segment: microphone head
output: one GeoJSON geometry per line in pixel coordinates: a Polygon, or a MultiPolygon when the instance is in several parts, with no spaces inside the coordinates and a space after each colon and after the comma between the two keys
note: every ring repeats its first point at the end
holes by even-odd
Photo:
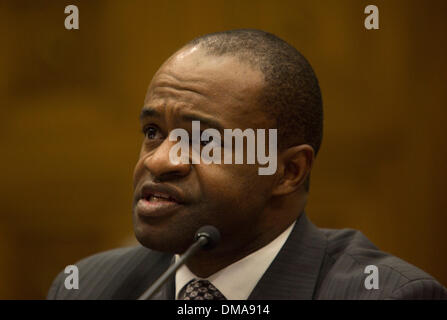
{"type": "Polygon", "coordinates": [[[212,249],[219,243],[220,239],[220,234],[219,230],[215,227],[210,225],[206,225],[198,229],[198,231],[196,232],[194,240],[196,241],[201,237],[206,237],[208,241],[201,248],[207,250],[212,249]]]}

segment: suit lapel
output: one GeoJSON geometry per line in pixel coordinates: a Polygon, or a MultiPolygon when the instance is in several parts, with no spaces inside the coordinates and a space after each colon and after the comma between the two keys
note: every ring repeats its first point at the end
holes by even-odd
{"type": "MultiPolygon", "coordinates": [[[[166,282],[154,295],[150,300],[175,300],[175,272],[174,275],[169,278],[166,282]]],[[[171,264],[175,263],[175,257],[173,256],[170,263],[171,264]]],[[[166,266],[166,271],[169,267],[170,266],[166,266]]]]}
{"type": "Polygon", "coordinates": [[[303,212],[298,219],[288,239],[270,266],[264,274],[248,298],[250,300],[289,300],[312,299],[327,246],[327,240],[323,233],[308,220],[304,212],[303,212]]]}
{"type": "MultiPolygon", "coordinates": [[[[111,299],[136,299],[148,289],[169,266],[172,263],[174,255],[170,254],[153,251],[142,247],[140,257],[134,257],[132,261],[129,261],[129,268],[134,268],[133,272],[124,271],[118,276],[120,285],[116,287],[112,295],[111,299]]],[[[175,294],[175,289],[171,290],[172,283],[168,282],[160,289],[158,293],[162,298],[173,299],[175,294]]],[[[118,282],[117,278],[111,283],[118,282]]]]}

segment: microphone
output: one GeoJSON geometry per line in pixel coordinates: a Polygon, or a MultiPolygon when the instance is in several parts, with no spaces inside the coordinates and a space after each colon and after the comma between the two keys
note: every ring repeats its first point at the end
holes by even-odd
{"type": "Polygon", "coordinates": [[[137,300],[147,300],[154,295],[163,284],[190,258],[201,249],[208,250],[212,249],[219,243],[220,239],[220,233],[216,227],[209,225],[201,227],[195,234],[194,242],[185,252],[176,263],[172,264],[145,292],[137,300]]]}

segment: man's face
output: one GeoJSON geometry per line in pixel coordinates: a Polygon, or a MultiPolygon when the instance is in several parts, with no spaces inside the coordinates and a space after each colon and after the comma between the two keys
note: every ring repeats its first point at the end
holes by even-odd
{"type": "Polygon", "coordinates": [[[201,49],[194,47],[181,50],[166,62],[155,75],[148,89],[142,113],[142,128],[145,134],[139,158],[134,171],[134,192],[133,217],[135,234],[140,243],[154,250],[181,253],[191,244],[196,230],[204,225],[214,225],[221,231],[222,243],[231,243],[233,247],[242,246],[264,231],[266,218],[263,214],[264,208],[269,201],[274,176],[258,176],[258,164],[253,164],[241,164],[203,164],[175,164],[170,161],[169,151],[178,142],[167,139],[172,129],[181,128],[187,130],[191,138],[192,120],[200,120],[200,130],[211,128],[219,130],[223,138],[223,129],[262,129],[272,128],[272,123],[260,109],[257,102],[260,93],[264,86],[263,74],[233,57],[219,57],[209,56],[201,49]]]}

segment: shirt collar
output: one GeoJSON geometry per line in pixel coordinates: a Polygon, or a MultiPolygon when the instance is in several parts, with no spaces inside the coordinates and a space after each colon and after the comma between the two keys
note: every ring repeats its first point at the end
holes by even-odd
{"type": "MultiPolygon", "coordinates": [[[[229,300],[246,300],[256,285],[270,265],[288,238],[296,222],[294,222],[276,238],[268,244],[260,249],[224,268],[206,278],[199,277],[192,273],[186,265],[178,269],[175,276],[176,300],[180,290],[192,279],[205,279],[209,281],[229,300]]],[[[174,256],[177,262],[179,255],[174,256]]]]}

